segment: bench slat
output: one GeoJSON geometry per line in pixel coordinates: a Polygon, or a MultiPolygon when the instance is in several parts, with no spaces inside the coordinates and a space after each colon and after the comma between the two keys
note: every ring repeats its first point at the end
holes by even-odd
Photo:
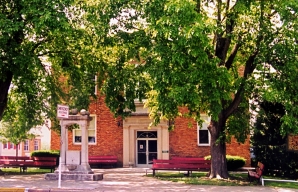
{"type": "Polygon", "coordinates": [[[109,165],[113,165],[113,166],[117,164],[118,160],[118,157],[116,156],[89,156],[88,159],[88,163],[91,165],[98,165],[102,164],[109,165]]]}
{"type": "Polygon", "coordinates": [[[205,170],[210,170],[211,166],[211,162],[210,160],[206,160],[202,158],[178,158],[179,157],[170,160],[166,160],[154,159],[152,164],[153,176],[155,176],[155,170],[167,170],[184,171],[188,171],[188,172],[192,171],[196,171],[204,169],[205,170]]]}

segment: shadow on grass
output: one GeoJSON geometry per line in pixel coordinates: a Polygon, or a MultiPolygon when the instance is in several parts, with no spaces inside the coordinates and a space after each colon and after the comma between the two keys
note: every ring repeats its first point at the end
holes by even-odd
{"type": "Polygon", "coordinates": [[[228,179],[210,179],[206,176],[208,172],[196,172],[192,173],[192,175],[188,177],[183,173],[181,173],[161,172],[156,174],[156,178],[161,180],[165,180],[175,182],[180,182],[188,184],[199,185],[207,185],[228,186],[249,186],[256,185],[259,183],[255,182],[250,183],[247,178],[247,173],[231,174],[230,175],[228,179]]]}
{"type": "MultiPolygon", "coordinates": [[[[231,173],[230,174],[228,179],[210,179],[206,176],[208,172],[195,172],[189,177],[184,174],[185,173],[169,172],[160,172],[156,173],[156,178],[162,180],[170,181],[175,182],[179,182],[187,184],[200,185],[207,185],[228,186],[252,186],[261,185],[258,181],[250,182],[248,180],[247,173],[239,173],[235,172],[231,173]]],[[[265,181],[265,186],[284,188],[287,188],[298,189],[298,183],[284,182],[269,181],[265,181]]],[[[266,177],[265,175],[265,178],[271,178],[283,180],[288,178],[272,177],[266,177]]],[[[150,174],[147,176],[154,177],[152,176],[154,175],[150,174]]]]}

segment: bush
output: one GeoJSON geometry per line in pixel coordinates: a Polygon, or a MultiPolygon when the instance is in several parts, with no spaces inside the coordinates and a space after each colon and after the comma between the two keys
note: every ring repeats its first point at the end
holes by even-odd
{"type": "MultiPolygon", "coordinates": [[[[238,156],[236,156],[226,155],[227,163],[227,167],[228,171],[231,171],[236,170],[244,166],[246,161],[246,159],[242,157],[238,156]]],[[[211,160],[211,156],[210,155],[205,157],[206,160],[211,160]]]]}
{"type": "Polygon", "coordinates": [[[282,177],[287,177],[293,179],[297,179],[298,175],[298,160],[298,154],[292,151],[287,151],[287,136],[284,136],[281,128],[282,124],[282,119],[286,113],[285,107],[280,103],[271,102],[267,101],[262,101],[264,102],[260,102],[259,110],[253,134],[251,137],[251,143],[254,150],[255,158],[255,162],[262,162],[265,166],[263,175],[277,176],[282,177]]]}
{"type": "Polygon", "coordinates": [[[54,150],[38,150],[40,151],[35,151],[31,153],[31,157],[59,157],[60,155],[60,151],[54,150]]]}
{"type": "Polygon", "coordinates": [[[256,146],[255,152],[256,154],[256,161],[260,161],[261,162],[265,165],[265,169],[264,174],[266,175],[283,177],[287,177],[293,179],[297,179],[298,175],[298,163],[297,158],[298,160],[298,154],[294,152],[288,151],[287,152],[287,147],[286,145],[276,146],[265,145],[256,146]]]}

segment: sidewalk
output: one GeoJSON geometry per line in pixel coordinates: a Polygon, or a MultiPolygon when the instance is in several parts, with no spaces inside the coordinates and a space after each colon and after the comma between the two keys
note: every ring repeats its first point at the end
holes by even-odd
{"type": "Polygon", "coordinates": [[[145,191],[143,192],[160,191],[190,192],[194,191],[199,192],[251,192],[259,191],[264,192],[293,192],[298,190],[276,188],[257,186],[247,186],[243,187],[235,186],[216,186],[194,185],[190,185],[167,181],[163,181],[153,178],[145,176],[146,172],[146,168],[117,168],[115,169],[95,169],[94,172],[104,174],[104,179],[100,181],[61,181],[61,188],[58,188],[58,181],[49,181],[44,179],[44,175],[33,175],[27,176],[23,175],[19,176],[0,176],[0,192],[7,191],[7,192],[12,191],[45,192],[56,191],[54,192],[72,191],[77,192],[81,191],[96,192],[123,191],[136,192],[145,191]]]}

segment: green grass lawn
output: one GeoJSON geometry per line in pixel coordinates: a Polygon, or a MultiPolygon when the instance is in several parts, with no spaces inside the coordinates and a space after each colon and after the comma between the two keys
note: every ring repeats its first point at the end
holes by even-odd
{"type": "MultiPolygon", "coordinates": [[[[298,179],[297,181],[296,179],[297,183],[291,182],[287,182],[271,181],[266,181],[265,179],[264,184],[266,186],[270,186],[274,187],[287,188],[298,189],[298,179]]],[[[266,178],[274,179],[285,180],[294,180],[292,179],[278,177],[266,176],[265,176],[263,177],[266,178]]]]}
{"type": "MultiPolygon", "coordinates": [[[[247,173],[231,173],[229,179],[221,179],[223,180],[215,179],[209,179],[207,176],[206,178],[207,172],[196,172],[192,173],[192,176],[190,177],[185,176],[184,173],[172,172],[160,172],[156,173],[156,178],[161,180],[165,180],[169,181],[187,183],[185,184],[202,185],[208,185],[229,186],[247,186],[262,185],[256,181],[250,183],[248,180],[247,173]]],[[[288,188],[298,189],[298,183],[269,181],[265,181],[265,186],[288,188]]],[[[272,178],[277,179],[286,180],[285,178],[271,177],[266,177],[266,176],[263,178],[272,178]]],[[[152,174],[147,175],[152,177],[152,174]]]]}
{"type": "Polygon", "coordinates": [[[6,174],[9,175],[24,175],[37,174],[50,173],[51,171],[50,169],[46,169],[34,168],[26,168],[28,169],[24,172],[20,172],[20,168],[1,168],[0,171],[1,169],[0,175],[6,174]]]}

